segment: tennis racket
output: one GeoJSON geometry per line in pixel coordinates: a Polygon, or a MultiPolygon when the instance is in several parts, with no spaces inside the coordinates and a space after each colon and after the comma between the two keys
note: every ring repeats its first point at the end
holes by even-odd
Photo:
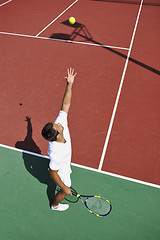
{"type": "Polygon", "coordinates": [[[81,201],[85,206],[89,212],[99,217],[103,217],[108,215],[111,211],[112,210],[112,206],[110,202],[106,199],[103,197],[96,195],[81,195],[76,192],[76,190],[71,187],[71,189],[72,195],[66,195],[65,199],[70,202],[74,203],[78,201],[80,199],[81,201]]]}

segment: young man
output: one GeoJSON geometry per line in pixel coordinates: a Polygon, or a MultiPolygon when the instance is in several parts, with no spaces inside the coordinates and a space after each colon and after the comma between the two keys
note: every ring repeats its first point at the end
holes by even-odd
{"type": "Polygon", "coordinates": [[[60,203],[65,197],[68,194],[72,195],[71,190],[71,182],[70,175],[72,171],[70,166],[71,164],[71,143],[69,131],[68,126],[67,117],[69,110],[71,102],[72,90],[72,86],[74,82],[74,79],[77,73],[74,73],[74,69],[70,68],[71,69],[67,69],[67,78],[66,76],[67,83],[65,92],[62,103],[61,109],[57,118],[54,123],[47,123],[42,130],[42,135],[45,139],[49,141],[48,153],[50,160],[49,166],[50,170],[50,176],[54,181],[60,188],[60,190],[55,197],[55,199],[51,207],[52,210],[56,210],[61,211],[67,210],[69,206],[68,204],[62,204],[60,203]]]}

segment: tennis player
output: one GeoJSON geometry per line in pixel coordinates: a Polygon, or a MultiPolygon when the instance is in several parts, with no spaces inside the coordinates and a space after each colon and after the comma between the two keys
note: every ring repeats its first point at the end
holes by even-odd
{"type": "Polygon", "coordinates": [[[67,69],[67,78],[66,76],[67,83],[65,92],[62,103],[61,109],[57,118],[54,123],[50,122],[45,125],[42,130],[42,135],[45,139],[49,141],[48,153],[50,160],[49,166],[50,170],[50,176],[59,187],[60,191],[56,194],[55,199],[51,207],[52,210],[61,211],[67,210],[70,206],[67,204],[62,204],[60,203],[65,197],[68,194],[72,195],[71,190],[71,180],[70,176],[71,172],[71,144],[70,133],[69,133],[67,117],[69,110],[71,102],[72,90],[72,86],[74,82],[74,79],[77,74],[78,73],[74,73],[74,69],[70,68],[71,69],[67,69]]]}

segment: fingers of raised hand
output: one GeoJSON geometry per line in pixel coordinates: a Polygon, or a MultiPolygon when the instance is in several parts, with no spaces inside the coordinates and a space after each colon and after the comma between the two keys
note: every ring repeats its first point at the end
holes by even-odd
{"type": "Polygon", "coordinates": [[[76,72],[74,75],[74,69],[70,68],[71,69],[67,69],[67,71],[68,77],[70,75],[74,77],[78,74],[76,72]]]}

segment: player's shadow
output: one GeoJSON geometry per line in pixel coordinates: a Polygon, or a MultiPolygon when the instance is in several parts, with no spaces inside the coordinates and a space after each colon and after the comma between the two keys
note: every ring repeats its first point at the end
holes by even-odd
{"type": "Polygon", "coordinates": [[[27,123],[27,133],[25,139],[22,141],[17,141],[17,143],[15,145],[16,148],[20,149],[25,150],[36,153],[41,154],[41,151],[35,142],[32,137],[32,131],[33,131],[31,122],[31,118],[27,116],[26,116],[25,120],[27,123]]]}
{"type": "MultiPolygon", "coordinates": [[[[25,167],[27,171],[41,183],[47,185],[47,188],[46,193],[49,201],[49,205],[50,207],[53,202],[55,197],[55,193],[56,185],[52,179],[50,178],[49,171],[49,160],[41,157],[35,156],[25,153],[23,153],[23,158],[25,167]]],[[[37,201],[41,201],[39,198],[37,201]]]]}
{"type": "Polygon", "coordinates": [[[99,42],[94,40],[86,26],[80,23],[76,22],[76,23],[72,25],[68,22],[70,21],[65,21],[61,23],[63,24],[73,29],[73,30],[70,35],[68,34],[64,34],[60,33],[56,34],[56,33],[51,35],[50,38],[53,38],[58,40],[57,36],[59,36],[59,39],[63,39],[63,41],[67,42],[71,42],[77,38],[75,37],[81,37],[82,40],[85,41],[93,43],[97,45],[98,45],[106,50],[107,50],[121,57],[127,59],[128,57],[128,60],[158,75],[160,75],[160,71],[139,61],[133,58],[129,57],[129,59],[128,56],[124,54],[119,51],[115,50],[115,49],[104,45],[99,42]],[[64,35],[66,38],[65,40],[63,37],[64,35]]]}
{"type": "MultiPolygon", "coordinates": [[[[49,171],[49,159],[42,158],[41,156],[38,156],[30,154],[24,151],[23,154],[23,158],[25,167],[27,171],[41,183],[45,184],[47,185],[47,189],[46,191],[49,202],[49,205],[51,205],[54,200],[55,194],[56,185],[52,179],[50,178],[49,171]]],[[[27,125],[27,134],[24,140],[25,141],[18,141],[15,145],[15,147],[20,149],[25,150],[36,153],[41,154],[41,150],[40,149],[35,142],[32,137],[32,128],[31,119],[30,117],[26,117],[27,125]]],[[[36,201],[40,201],[39,199],[36,201]]]]}

